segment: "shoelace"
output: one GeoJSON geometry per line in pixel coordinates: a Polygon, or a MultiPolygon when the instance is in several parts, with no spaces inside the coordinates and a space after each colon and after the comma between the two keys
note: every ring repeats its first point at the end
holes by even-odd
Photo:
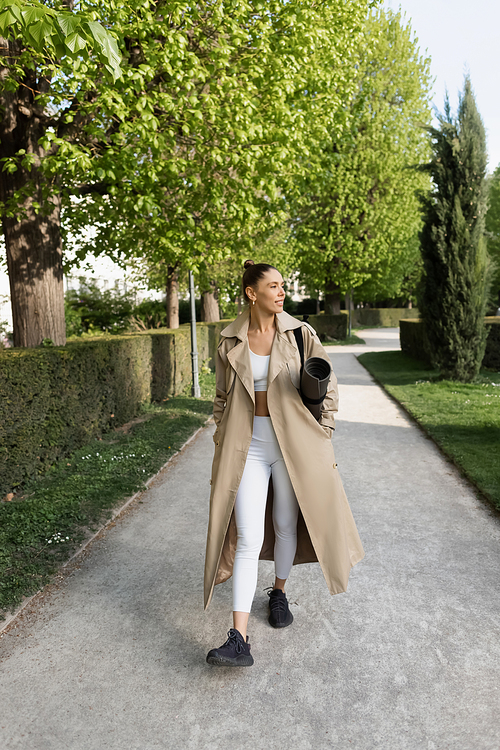
{"type": "Polygon", "coordinates": [[[270,599],[270,605],[271,611],[277,611],[286,612],[287,606],[287,602],[286,597],[272,596],[273,590],[267,592],[270,599]]]}
{"type": "Polygon", "coordinates": [[[233,645],[235,649],[236,653],[240,654],[243,650],[244,645],[242,642],[241,637],[237,631],[231,628],[228,632],[228,638],[224,645],[225,646],[233,645]]]}

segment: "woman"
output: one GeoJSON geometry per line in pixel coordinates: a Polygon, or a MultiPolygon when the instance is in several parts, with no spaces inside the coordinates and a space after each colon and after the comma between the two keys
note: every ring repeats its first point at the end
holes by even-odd
{"type": "Polygon", "coordinates": [[[215,449],[212,471],[210,509],[205,568],[205,609],[210,602],[215,585],[233,576],[233,625],[224,644],[207,655],[208,664],[224,666],[251,666],[253,662],[247,635],[247,626],[257,581],[258,558],[274,560],[276,577],[270,596],[269,623],[276,628],[287,627],[293,620],[285,593],[285,584],[293,564],[319,561],[331,594],[345,592],[350,569],[364,554],[338,473],[331,441],[338,401],[336,379],[333,372],[318,423],[303,404],[299,391],[301,360],[293,330],[302,326],[305,359],[314,356],[329,360],[319,340],[309,327],[282,311],[285,295],[283,278],[277,269],[267,264],[246,261],[243,279],[243,292],[249,307],[221,333],[216,362],[216,395],[214,403],[215,449]]]}

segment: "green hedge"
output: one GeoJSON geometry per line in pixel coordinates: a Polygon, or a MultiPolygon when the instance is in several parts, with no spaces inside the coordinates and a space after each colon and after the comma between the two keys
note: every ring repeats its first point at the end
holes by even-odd
{"type": "MultiPolygon", "coordinates": [[[[333,338],[341,340],[347,338],[347,329],[348,321],[345,315],[341,314],[337,315],[330,315],[321,314],[317,315],[308,315],[308,321],[312,327],[316,330],[320,339],[329,338],[333,338]]],[[[301,315],[296,317],[302,319],[301,315]]]]}
{"type": "Polygon", "coordinates": [[[413,319],[400,320],[399,324],[400,342],[401,350],[405,353],[420,361],[430,363],[430,358],[427,349],[422,321],[417,318],[413,319]]]}
{"type": "MultiPolygon", "coordinates": [[[[366,326],[399,327],[399,320],[408,318],[412,319],[417,318],[419,314],[418,309],[402,308],[366,308],[362,309],[353,309],[351,321],[353,327],[360,326],[366,326]]],[[[343,311],[344,315],[348,316],[348,311],[343,311]]]]}
{"type": "MultiPolygon", "coordinates": [[[[400,343],[402,351],[411,356],[423,362],[430,363],[430,358],[424,333],[423,323],[418,319],[400,321],[400,343]]],[[[489,329],[485,352],[483,359],[482,365],[491,369],[500,370],[500,317],[486,317],[485,324],[489,329]]]]}
{"type": "Polygon", "coordinates": [[[491,369],[500,371],[500,316],[494,316],[485,318],[485,323],[489,329],[485,353],[482,365],[491,369]]]}
{"type": "MultiPolygon", "coordinates": [[[[190,326],[183,326],[177,330],[157,329],[138,334],[71,341],[64,347],[0,350],[0,498],[30,477],[45,472],[54,462],[108,430],[125,423],[138,414],[146,402],[160,400],[181,392],[191,379],[190,326]]],[[[212,366],[220,330],[226,323],[197,324],[199,362],[208,361],[212,366]]]]}

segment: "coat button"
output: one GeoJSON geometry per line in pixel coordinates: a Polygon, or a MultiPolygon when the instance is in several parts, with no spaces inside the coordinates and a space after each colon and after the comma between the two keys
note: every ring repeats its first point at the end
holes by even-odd
{"type": "Polygon", "coordinates": [[[333,466],[334,469],[338,468],[337,467],[337,463],[334,463],[333,466]]]}

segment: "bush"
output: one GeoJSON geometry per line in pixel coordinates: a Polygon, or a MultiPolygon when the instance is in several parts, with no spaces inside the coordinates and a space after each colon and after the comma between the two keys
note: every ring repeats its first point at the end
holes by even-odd
{"type": "Polygon", "coordinates": [[[81,280],[80,291],[70,290],[65,294],[65,307],[68,324],[67,335],[80,335],[85,332],[89,333],[98,332],[121,333],[127,330],[129,326],[129,320],[134,307],[135,296],[134,292],[121,293],[115,289],[110,289],[102,291],[94,284],[81,280]]]}
{"type": "Polygon", "coordinates": [[[152,329],[166,326],[166,310],[165,303],[160,300],[145,299],[133,308],[130,321],[134,329],[134,320],[136,323],[137,330],[144,329],[152,329]]]}

